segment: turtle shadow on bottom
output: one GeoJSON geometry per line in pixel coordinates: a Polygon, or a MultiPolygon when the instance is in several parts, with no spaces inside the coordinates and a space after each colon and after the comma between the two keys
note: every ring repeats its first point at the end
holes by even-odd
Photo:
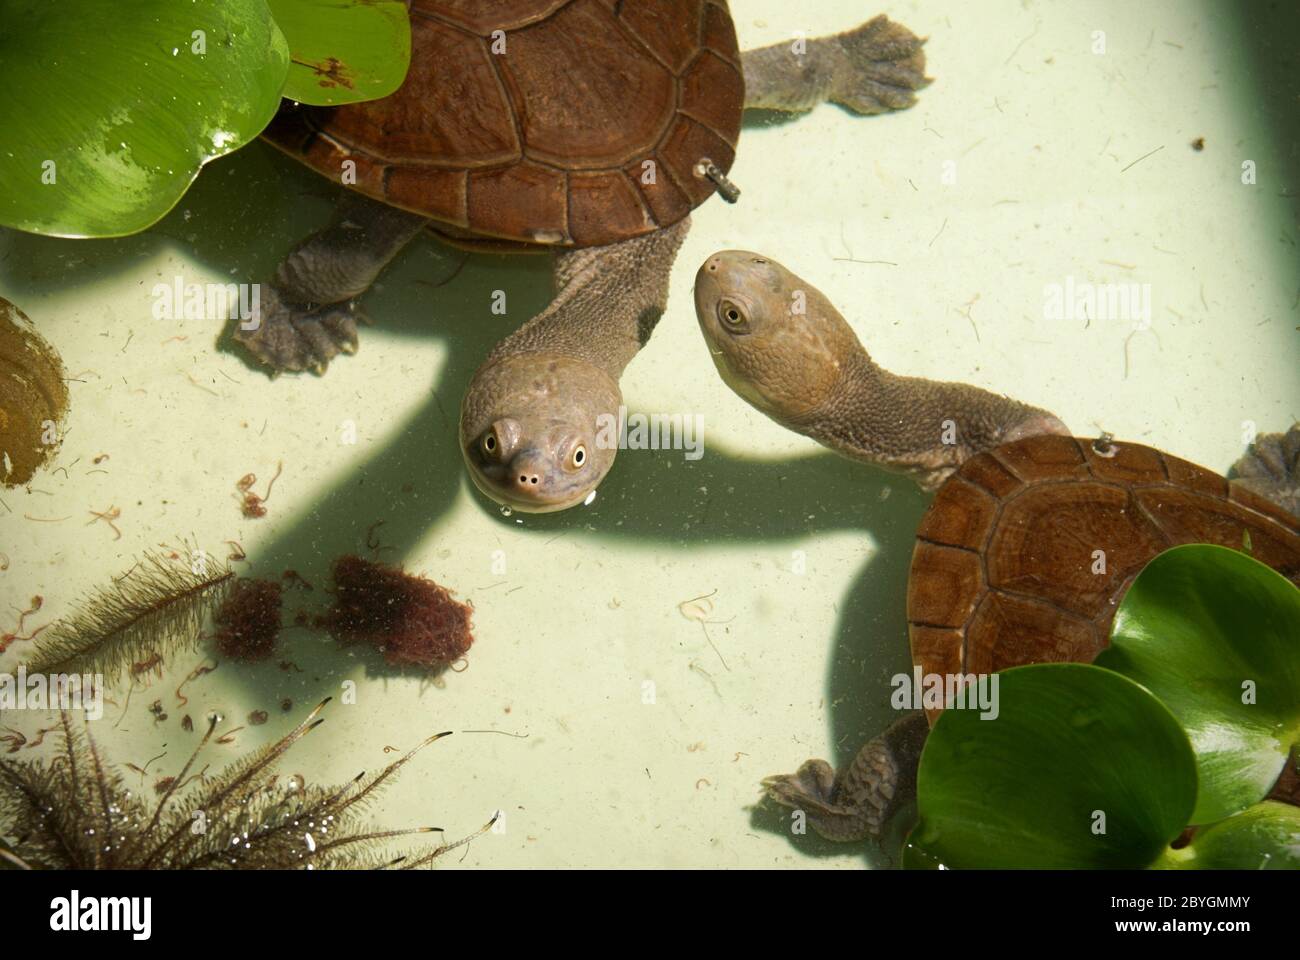
{"type": "MultiPolygon", "coordinates": [[[[751,461],[714,448],[697,464],[677,463],[681,454],[624,452],[592,509],[528,517],[519,532],[535,536],[593,523],[603,529],[583,536],[689,543],[775,542],[829,530],[866,530],[879,541],[878,552],[856,577],[854,587],[841,599],[835,654],[823,662],[824,638],[808,636],[798,641],[817,646],[816,663],[827,662],[827,697],[836,765],[851,759],[856,744],[887,724],[887,674],[906,667],[907,649],[902,594],[915,526],[927,499],[906,482],[826,455],[781,461],[751,461]],[[649,492],[690,521],[688,530],[644,509],[649,492]],[[725,510],[697,490],[744,490],[725,510]],[[882,677],[880,697],[863,696],[862,677],[882,677]],[[883,483],[891,483],[895,496],[871,511],[883,483]]],[[[455,271],[462,254],[436,241],[420,239],[384,274],[381,288],[367,294],[366,304],[384,335],[446,341],[449,355],[440,368],[427,372],[430,400],[383,428],[393,438],[354,463],[347,477],[320,493],[305,516],[256,549],[250,575],[275,576],[290,567],[318,585],[326,581],[328,557],[364,548],[369,526],[382,518],[383,558],[400,562],[447,513],[465,481],[455,430],[460,398],[478,361],[517,318],[542,309],[551,291],[548,258],[471,254],[454,282],[437,285],[455,271]],[[502,285],[509,276],[512,318],[494,318],[484,311],[482,293],[502,285]]],[[[70,241],[17,234],[5,281],[30,291],[58,282],[89,283],[131,270],[141,259],[181,248],[211,272],[234,280],[267,276],[287,246],[328,216],[335,189],[271,149],[256,145],[209,166],[176,210],[145,234],[79,246],[69,260],[70,241]],[[237,180],[248,192],[231,191],[237,180]]],[[[338,675],[356,669],[353,657],[290,630],[283,649],[286,659],[309,666],[292,689],[299,702],[331,691],[338,675]]],[[[286,679],[277,669],[232,671],[226,683],[274,703],[286,679]]],[[[402,681],[402,675],[363,651],[367,676],[402,681]]],[[[805,727],[791,733],[810,743],[822,742],[823,719],[810,713],[805,727]]],[[[738,807],[758,784],[736,782],[738,807]]],[[[230,324],[210,323],[214,337],[229,333],[230,324]]],[[[792,637],[762,636],[759,643],[790,643],[792,637]]],[[[640,363],[664,362],[653,346],[640,363]]],[[[772,770],[781,769],[784,750],[770,760],[772,770]]],[[[473,494],[486,515],[494,515],[490,506],[473,494]]],[[[797,838],[801,851],[811,852],[806,838],[797,838]]],[[[276,386],[293,389],[288,376],[276,386]]]]}
{"type": "MultiPolygon", "coordinates": [[[[139,271],[141,261],[171,254],[180,259],[175,274],[186,284],[215,280],[239,284],[265,283],[288,248],[328,222],[340,189],[264,143],[257,142],[203,167],[193,186],[172,211],[145,232],[125,237],[95,240],[47,237],[0,228],[10,252],[0,263],[0,276],[13,298],[33,302],[52,287],[79,287],[108,281],[139,271]]],[[[475,369],[492,344],[549,303],[552,281],[549,257],[462,252],[430,236],[411,243],[363,300],[377,330],[386,336],[465,339],[467,374],[475,369]],[[507,318],[494,317],[486,308],[491,289],[502,286],[501,277],[510,277],[511,311],[507,318]],[[463,280],[478,269],[492,276],[493,284],[469,285],[463,280]]],[[[266,378],[267,371],[231,340],[234,326],[227,317],[152,321],[146,300],[138,316],[118,317],[125,325],[135,320],[172,324],[208,336],[217,353],[236,358],[250,372],[266,378]]],[[[163,272],[144,281],[144,296],[158,281],[170,285],[174,277],[163,272]]]]}

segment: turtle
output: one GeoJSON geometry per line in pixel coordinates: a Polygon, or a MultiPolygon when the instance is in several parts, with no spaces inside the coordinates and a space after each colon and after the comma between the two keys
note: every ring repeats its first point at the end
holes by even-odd
{"type": "Polygon", "coordinates": [[[864,116],[908,108],[927,83],[923,40],[882,14],[845,33],[740,53],[727,0],[497,0],[409,0],[412,52],[410,71],[397,93],[375,101],[326,108],[285,102],[263,135],[271,144],[345,186],[330,224],[292,249],[262,291],[254,315],[238,325],[233,337],[272,372],[325,369],[336,355],[357,350],[358,299],[409,241],[426,230],[457,246],[475,250],[553,253],[554,298],[548,307],[494,347],[473,377],[462,403],[458,440],[471,478],[486,496],[513,509],[546,513],[587,501],[612,464],[616,451],[594,441],[604,416],[617,416],[621,372],[646,343],[666,306],[670,268],[689,226],[690,212],[717,191],[733,202],[739,193],[728,179],[746,107],[799,113],[827,100],[864,116]]]}
{"type": "MultiPolygon", "coordinates": [[[[1300,492],[1300,422],[1284,434],[1262,435],[1234,468],[1232,480],[1152,447],[1103,436],[1089,441],[1072,435],[1060,419],[1046,411],[970,385],[896,376],[876,365],[840,313],[821,292],[769,257],[745,251],[724,251],[707,258],[696,276],[695,303],[701,331],[720,375],[741,397],[777,422],[856,460],[906,473],[937,494],[918,526],[906,596],[911,657],[923,676],[968,677],[1029,663],[1091,660],[1105,647],[1116,606],[1138,572],[1162,550],[1185,543],[1209,543],[1245,550],[1300,586],[1300,517],[1286,509],[1300,492]]],[[[802,810],[817,833],[832,840],[878,839],[891,817],[914,799],[916,766],[935,711],[910,713],[865,745],[839,776],[824,760],[809,760],[796,773],[763,780],[768,796],[785,807],[802,810]]],[[[1272,797],[1300,801],[1290,764],[1272,797]]]]}

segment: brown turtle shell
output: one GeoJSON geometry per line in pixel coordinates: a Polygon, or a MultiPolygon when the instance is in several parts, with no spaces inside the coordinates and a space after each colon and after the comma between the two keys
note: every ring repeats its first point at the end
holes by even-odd
{"type": "Polygon", "coordinates": [[[492,0],[410,0],[413,59],[404,85],[382,100],[330,108],[285,105],[265,133],[266,139],[325,175],[342,182],[346,160],[355,163],[353,187],[363,194],[449,225],[448,233],[563,246],[603,245],[645,234],[677,222],[713,193],[713,185],[693,170],[705,156],[726,172],[735,158],[745,89],[734,28],[725,0],[492,0]]]}
{"type": "Polygon", "coordinates": [[[928,674],[988,673],[1023,664],[1057,661],[1090,662],[1107,644],[1113,615],[1127,587],[1145,564],[1166,548],[1187,543],[1208,543],[1244,550],[1300,585],[1300,519],[1209,470],[1140,444],[1116,442],[1106,448],[1097,442],[1061,436],[1035,436],[969,459],[943,486],[920,523],[912,561],[907,601],[912,660],[928,674]],[[1104,573],[1100,569],[1098,551],[1104,551],[1104,573]]]}

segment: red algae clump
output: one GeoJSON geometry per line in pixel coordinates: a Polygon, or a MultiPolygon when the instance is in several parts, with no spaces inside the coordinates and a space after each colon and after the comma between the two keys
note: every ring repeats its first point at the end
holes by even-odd
{"type": "Polygon", "coordinates": [[[377,647],[390,665],[416,665],[429,668],[445,666],[463,657],[472,645],[471,622],[473,607],[455,600],[448,590],[429,579],[409,574],[397,567],[351,555],[339,556],[333,567],[335,605],[318,622],[338,640],[348,643],[364,641],[377,647]]]}
{"type": "Polygon", "coordinates": [[[281,628],[282,586],[279,582],[256,579],[239,579],[234,584],[230,595],[213,616],[218,650],[223,656],[242,661],[254,661],[266,659],[273,653],[281,628]]]}

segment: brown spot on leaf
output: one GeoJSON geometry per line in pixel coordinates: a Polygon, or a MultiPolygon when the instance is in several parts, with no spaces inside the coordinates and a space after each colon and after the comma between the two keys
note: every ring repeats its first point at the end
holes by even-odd
{"type": "Polygon", "coordinates": [[[61,442],[63,421],[67,416],[69,399],[62,361],[56,350],[37,332],[29,319],[9,301],[0,297],[0,484],[9,487],[25,484],[53,455],[61,442]]]}
{"type": "Polygon", "coordinates": [[[305,61],[294,59],[294,62],[312,69],[320,78],[318,82],[321,87],[345,87],[349,89],[354,89],[355,85],[351,69],[341,61],[334,57],[330,57],[322,62],[305,61]]]}

